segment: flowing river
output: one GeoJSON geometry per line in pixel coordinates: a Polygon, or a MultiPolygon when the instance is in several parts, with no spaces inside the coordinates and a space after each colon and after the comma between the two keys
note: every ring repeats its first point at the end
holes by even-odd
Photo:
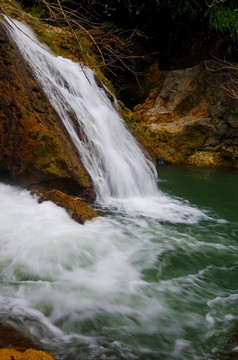
{"type": "MultiPolygon", "coordinates": [[[[226,170],[199,170],[162,166],[159,170],[159,188],[163,190],[158,198],[157,215],[140,210],[109,207],[100,209],[105,215],[81,226],[71,220],[64,210],[49,202],[40,204],[24,190],[1,184],[0,245],[1,287],[0,308],[1,319],[41,344],[60,359],[70,360],[79,359],[165,359],[224,359],[228,341],[238,329],[238,284],[237,280],[238,260],[237,184],[238,172],[226,170]]],[[[149,206],[148,200],[144,200],[144,209],[149,206]]]]}
{"type": "Polygon", "coordinates": [[[104,215],[82,225],[75,223],[64,210],[50,202],[40,203],[25,190],[0,183],[0,317],[3,322],[16,328],[62,360],[117,360],[166,360],[223,359],[231,351],[227,342],[238,330],[238,283],[237,279],[238,259],[237,185],[238,175],[237,171],[221,170],[195,170],[165,166],[159,167],[158,188],[155,168],[143,154],[136,142],[126,129],[114,107],[101,88],[97,87],[92,71],[68,60],[56,58],[35,41],[29,41],[34,35],[20,23],[16,22],[17,28],[10,26],[8,30],[24,56],[33,67],[33,72],[60,116],[72,139],[82,155],[84,163],[93,179],[97,195],[97,208],[104,215]],[[73,111],[78,117],[79,124],[87,140],[86,147],[77,137],[69,115],[73,111]]]}

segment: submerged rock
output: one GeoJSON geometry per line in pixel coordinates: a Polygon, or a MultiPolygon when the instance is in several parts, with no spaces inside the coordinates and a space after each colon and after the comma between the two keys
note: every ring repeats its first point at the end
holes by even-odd
{"type": "Polygon", "coordinates": [[[238,79],[238,70],[233,70],[228,66],[225,70],[214,60],[188,69],[168,72],[165,76],[162,87],[153,90],[144,104],[136,106],[134,110],[135,122],[132,126],[139,136],[144,139],[145,143],[156,157],[162,157],[166,162],[187,164],[199,166],[223,166],[238,167],[238,98],[232,97],[228,90],[238,79]]]}
{"type": "MultiPolygon", "coordinates": [[[[22,57],[15,45],[10,39],[2,23],[0,23],[0,45],[1,49],[0,56],[0,114],[1,118],[0,127],[0,180],[20,185],[31,190],[35,185],[40,185],[48,189],[56,189],[65,194],[65,199],[69,196],[77,196],[88,202],[92,202],[95,197],[92,181],[88,173],[82,164],[79,153],[73,144],[61,121],[32,75],[32,71],[22,57]]],[[[81,207],[83,216],[74,216],[81,222],[88,216],[83,214],[85,208],[81,207]]],[[[60,206],[68,208],[68,199],[65,205],[61,196],[60,206]]],[[[90,216],[94,213],[93,208],[90,216]]],[[[55,202],[54,197],[50,199],[55,202]]],[[[89,204],[86,213],[88,214],[89,204]]],[[[78,215],[80,210],[78,206],[78,215]]]]}

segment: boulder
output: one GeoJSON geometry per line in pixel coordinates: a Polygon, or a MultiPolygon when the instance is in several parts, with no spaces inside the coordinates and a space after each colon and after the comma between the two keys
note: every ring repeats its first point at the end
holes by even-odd
{"type": "Polygon", "coordinates": [[[238,96],[233,96],[230,90],[238,80],[238,67],[228,66],[224,68],[219,61],[209,61],[188,69],[167,72],[162,85],[154,89],[144,104],[137,105],[134,110],[134,116],[136,120],[131,126],[138,135],[150,149],[156,158],[162,157],[165,162],[186,164],[198,166],[223,166],[238,167],[238,96]]]}

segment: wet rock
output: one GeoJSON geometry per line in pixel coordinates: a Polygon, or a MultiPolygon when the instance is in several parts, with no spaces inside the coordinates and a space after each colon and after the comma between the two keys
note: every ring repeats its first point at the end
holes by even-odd
{"type": "MultiPolygon", "coordinates": [[[[43,185],[49,189],[56,189],[70,196],[77,196],[88,202],[92,202],[96,198],[91,178],[81,162],[80,155],[71,140],[61,121],[32,75],[31,70],[22,57],[15,45],[9,38],[3,24],[0,21],[0,100],[0,180],[10,183],[17,184],[30,189],[37,184],[43,185]]],[[[60,206],[64,206],[63,201],[60,206]]],[[[64,207],[68,207],[68,202],[64,207]]]]}
{"type": "Polygon", "coordinates": [[[40,186],[35,186],[31,193],[37,195],[39,203],[46,201],[52,201],[57,205],[66,209],[70,216],[76,221],[82,224],[87,220],[91,220],[93,218],[98,216],[94,209],[91,206],[81,199],[70,195],[68,195],[59,190],[55,189],[48,190],[40,186]]]}
{"type": "Polygon", "coordinates": [[[24,336],[15,329],[11,327],[4,325],[0,323],[0,359],[3,360],[57,360],[53,356],[47,352],[40,350],[36,344],[34,344],[31,340],[24,336]]]}
{"type": "Polygon", "coordinates": [[[32,341],[21,334],[16,330],[8,326],[4,325],[0,323],[0,348],[10,348],[14,347],[15,349],[23,351],[27,349],[28,348],[37,348],[35,344],[32,341]]]}

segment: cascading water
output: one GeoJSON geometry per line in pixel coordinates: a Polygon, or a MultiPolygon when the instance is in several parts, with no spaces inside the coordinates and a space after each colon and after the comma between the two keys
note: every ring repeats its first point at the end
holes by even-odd
{"type": "Polygon", "coordinates": [[[138,196],[152,195],[156,193],[156,171],[154,166],[144,155],[133,137],[125,127],[123,121],[107,96],[104,90],[97,85],[93,71],[68,59],[55,56],[38,41],[31,29],[18,21],[13,21],[8,29],[22,54],[31,67],[35,76],[58,114],[82,157],[83,162],[93,180],[99,201],[104,202],[110,197],[123,198],[138,196]],[[72,120],[72,115],[76,120],[80,131],[84,137],[84,141],[80,140],[72,120]]]}
{"type": "MultiPolygon", "coordinates": [[[[237,331],[238,311],[237,276],[238,253],[237,236],[238,232],[237,215],[237,173],[232,173],[170,168],[163,167],[160,172],[160,186],[165,192],[157,190],[155,169],[143,154],[102,89],[97,87],[92,71],[68,60],[54,57],[34,38],[33,42],[14,26],[9,24],[8,30],[27,60],[33,67],[34,73],[61,118],[83,158],[84,163],[92,177],[104,215],[82,225],[75,223],[63,209],[50,202],[39,204],[27,191],[0,183],[0,320],[16,328],[61,360],[194,360],[207,359],[224,360],[224,356],[229,356],[228,340],[237,331]],[[78,120],[80,129],[87,141],[83,142],[78,139],[71,117],[73,113],[78,120]],[[187,198],[199,207],[192,206],[182,198],[187,198]],[[223,216],[230,221],[222,221],[223,216]]],[[[32,38],[32,33],[19,22],[14,23],[32,38]]]]}

